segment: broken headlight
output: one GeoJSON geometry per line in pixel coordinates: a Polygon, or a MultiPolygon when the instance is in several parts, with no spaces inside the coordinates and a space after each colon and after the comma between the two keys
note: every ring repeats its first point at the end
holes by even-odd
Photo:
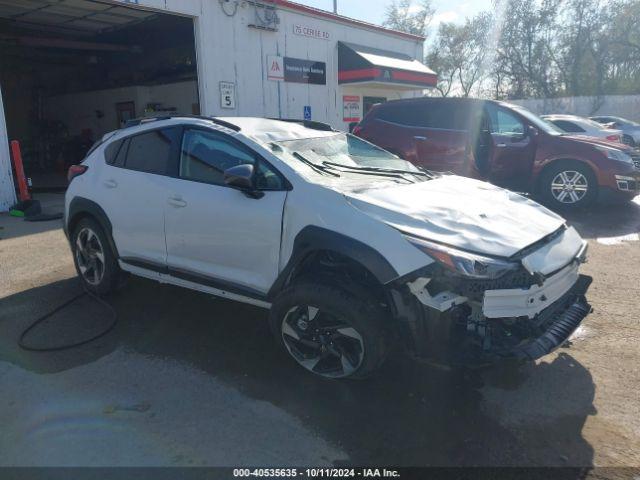
{"type": "Polygon", "coordinates": [[[482,279],[495,279],[500,277],[508,272],[518,269],[520,264],[499,259],[484,256],[455,249],[451,247],[412,237],[405,237],[410,243],[446,268],[460,275],[471,278],[482,279]]]}

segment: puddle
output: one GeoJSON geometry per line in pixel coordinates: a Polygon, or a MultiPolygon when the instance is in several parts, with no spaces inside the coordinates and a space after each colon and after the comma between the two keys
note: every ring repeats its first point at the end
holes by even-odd
{"type": "Polygon", "coordinates": [[[640,241],[640,235],[637,233],[633,233],[625,235],[614,237],[609,237],[597,238],[597,242],[606,245],[617,245],[621,244],[625,242],[640,241]]]}

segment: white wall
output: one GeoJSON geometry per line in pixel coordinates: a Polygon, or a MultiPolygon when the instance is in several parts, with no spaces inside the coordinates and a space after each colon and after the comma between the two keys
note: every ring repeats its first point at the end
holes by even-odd
{"type": "Polygon", "coordinates": [[[7,211],[16,201],[11,165],[11,162],[8,145],[8,140],[5,127],[4,107],[2,100],[2,93],[0,89],[0,212],[7,211]]]}
{"type": "Polygon", "coordinates": [[[144,110],[149,103],[162,103],[163,107],[177,107],[177,113],[191,114],[193,104],[198,102],[197,82],[190,81],[170,84],[151,86],[135,86],[62,95],[48,98],[45,103],[47,119],[62,121],[68,128],[70,135],[77,135],[84,129],[90,128],[93,132],[96,139],[109,132],[119,128],[116,107],[117,103],[134,101],[137,116],[143,116],[144,110]],[[100,111],[104,116],[99,118],[95,111],[100,111]]]}
{"type": "MultiPolygon", "coordinates": [[[[241,116],[248,115],[279,117],[302,118],[304,105],[312,106],[313,119],[331,123],[334,127],[343,128],[348,127],[342,120],[342,88],[338,86],[338,41],[350,42],[408,54],[414,58],[422,59],[423,47],[422,42],[352,25],[347,25],[328,19],[319,18],[283,8],[277,9],[280,20],[279,30],[274,32],[250,28],[249,24],[255,21],[254,7],[248,2],[241,2],[235,17],[224,16],[218,1],[206,1],[203,5],[203,14],[197,21],[197,49],[199,54],[201,97],[203,112],[213,115],[241,116]],[[266,64],[266,55],[276,55],[327,62],[327,85],[310,85],[271,81],[267,79],[266,64]],[[233,110],[222,110],[219,104],[219,84],[222,80],[237,84],[237,108],[233,110]],[[302,37],[293,33],[293,24],[301,24],[329,32],[330,40],[302,37]]],[[[421,91],[409,92],[391,88],[387,96],[398,97],[421,95],[421,91]]],[[[349,85],[350,92],[356,89],[356,85],[349,85]]]]}

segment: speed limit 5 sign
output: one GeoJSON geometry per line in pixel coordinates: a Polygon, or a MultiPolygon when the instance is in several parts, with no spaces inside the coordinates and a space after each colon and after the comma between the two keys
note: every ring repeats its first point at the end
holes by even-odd
{"type": "Polygon", "coordinates": [[[226,109],[235,109],[236,107],[235,92],[236,88],[235,83],[229,82],[220,82],[220,94],[221,108],[226,109]]]}

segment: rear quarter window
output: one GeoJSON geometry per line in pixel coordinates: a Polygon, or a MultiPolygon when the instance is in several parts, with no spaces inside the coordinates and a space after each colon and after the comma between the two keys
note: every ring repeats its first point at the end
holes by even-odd
{"type": "Polygon", "coordinates": [[[116,163],[116,159],[124,141],[125,140],[119,140],[114,142],[113,142],[106,147],[104,152],[105,160],[108,165],[113,165],[116,163]]]}

